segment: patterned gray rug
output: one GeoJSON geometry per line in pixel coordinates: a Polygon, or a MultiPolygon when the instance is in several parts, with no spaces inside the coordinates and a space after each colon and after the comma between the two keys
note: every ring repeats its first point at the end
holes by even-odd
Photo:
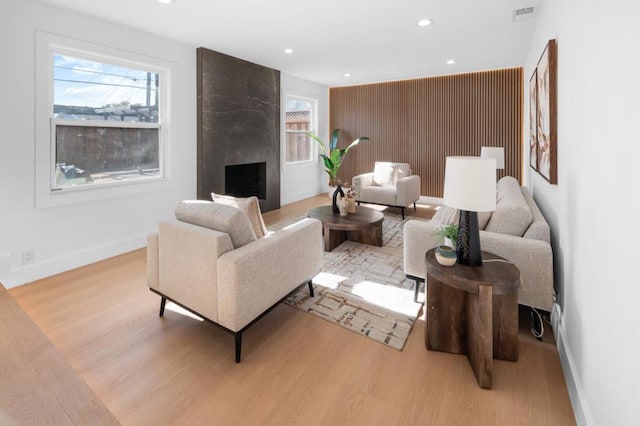
{"type": "MultiPolygon", "coordinates": [[[[414,281],[405,279],[403,271],[402,244],[403,221],[399,215],[385,213],[383,224],[383,246],[379,247],[346,241],[331,252],[323,252],[323,271],[312,280],[316,297],[310,298],[307,286],[302,286],[285,301],[285,303],[399,350],[403,347],[422,305],[413,301],[414,281]]],[[[273,229],[283,226],[279,224],[273,229]]]]}

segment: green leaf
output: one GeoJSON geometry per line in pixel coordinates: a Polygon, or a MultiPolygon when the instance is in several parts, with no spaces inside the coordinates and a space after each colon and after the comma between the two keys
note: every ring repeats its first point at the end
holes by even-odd
{"type": "Polygon", "coordinates": [[[332,135],[329,147],[330,151],[331,152],[332,152],[336,149],[338,142],[340,129],[335,129],[332,133],[332,135]]]}
{"type": "Polygon", "coordinates": [[[336,149],[331,152],[331,162],[332,162],[334,166],[339,166],[342,160],[343,155],[342,150],[341,150],[336,149]]]}
{"type": "Polygon", "coordinates": [[[334,169],[334,164],[335,164],[329,157],[322,155],[323,161],[326,169],[329,170],[329,171],[334,169]]]}
{"type": "Polygon", "coordinates": [[[305,134],[314,140],[315,140],[320,147],[323,154],[326,156],[328,153],[325,146],[324,142],[317,136],[312,134],[313,133],[307,133],[305,134]]]}
{"type": "Polygon", "coordinates": [[[344,151],[344,155],[353,147],[357,145],[362,141],[366,140],[370,140],[369,139],[368,137],[359,137],[350,144],[344,151]]]}

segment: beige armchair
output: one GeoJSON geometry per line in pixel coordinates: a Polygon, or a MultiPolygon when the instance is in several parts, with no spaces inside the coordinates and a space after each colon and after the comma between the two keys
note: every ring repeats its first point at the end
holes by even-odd
{"type": "Polygon", "coordinates": [[[352,182],[352,187],[358,204],[362,203],[377,204],[400,208],[403,220],[405,216],[404,211],[407,206],[413,204],[414,210],[416,207],[415,203],[420,198],[420,177],[412,174],[409,163],[375,162],[374,171],[353,177],[352,182]]]}
{"type": "Polygon", "coordinates": [[[242,333],[282,301],[287,295],[306,281],[312,297],[313,291],[311,280],[320,270],[322,263],[322,225],[317,219],[306,219],[261,238],[257,238],[246,214],[235,207],[206,201],[180,202],[175,212],[176,220],[160,221],[158,231],[148,235],[148,283],[150,290],[161,296],[160,317],[164,314],[165,302],[169,300],[224,329],[235,337],[236,363],[241,361],[242,333]]]}

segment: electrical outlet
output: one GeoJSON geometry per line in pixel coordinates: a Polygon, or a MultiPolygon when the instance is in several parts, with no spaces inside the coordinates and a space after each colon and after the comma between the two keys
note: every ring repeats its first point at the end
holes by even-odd
{"type": "Polygon", "coordinates": [[[33,249],[27,249],[29,250],[24,250],[22,253],[22,265],[28,265],[34,263],[35,259],[35,254],[33,249]]]}

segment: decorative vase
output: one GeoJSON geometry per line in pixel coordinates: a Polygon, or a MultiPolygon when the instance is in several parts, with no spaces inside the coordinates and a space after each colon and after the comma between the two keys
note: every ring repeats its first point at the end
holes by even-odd
{"type": "Polygon", "coordinates": [[[347,213],[356,213],[356,202],[354,197],[351,197],[347,196],[347,213]]]}
{"type": "Polygon", "coordinates": [[[342,216],[346,216],[348,212],[347,211],[347,198],[345,197],[338,196],[337,203],[340,215],[342,216]]]}
{"type": "Polygon", "coordinates": [[[452,266],[456,264],[457,260],[457,256],[455,248],[443,245],[441,245],[436,248],[435,257],[439,264],[446,266],[452,266]]]}
{"type": "Polygon", "coordinates": [[[339,196],[343,197],[345,196],[344,192],[341,187],[340,184],[338,184],[332,198],[332,208],[334,213],[339,213],[339,209],[337,205],[337,197],[339,196]]]}

